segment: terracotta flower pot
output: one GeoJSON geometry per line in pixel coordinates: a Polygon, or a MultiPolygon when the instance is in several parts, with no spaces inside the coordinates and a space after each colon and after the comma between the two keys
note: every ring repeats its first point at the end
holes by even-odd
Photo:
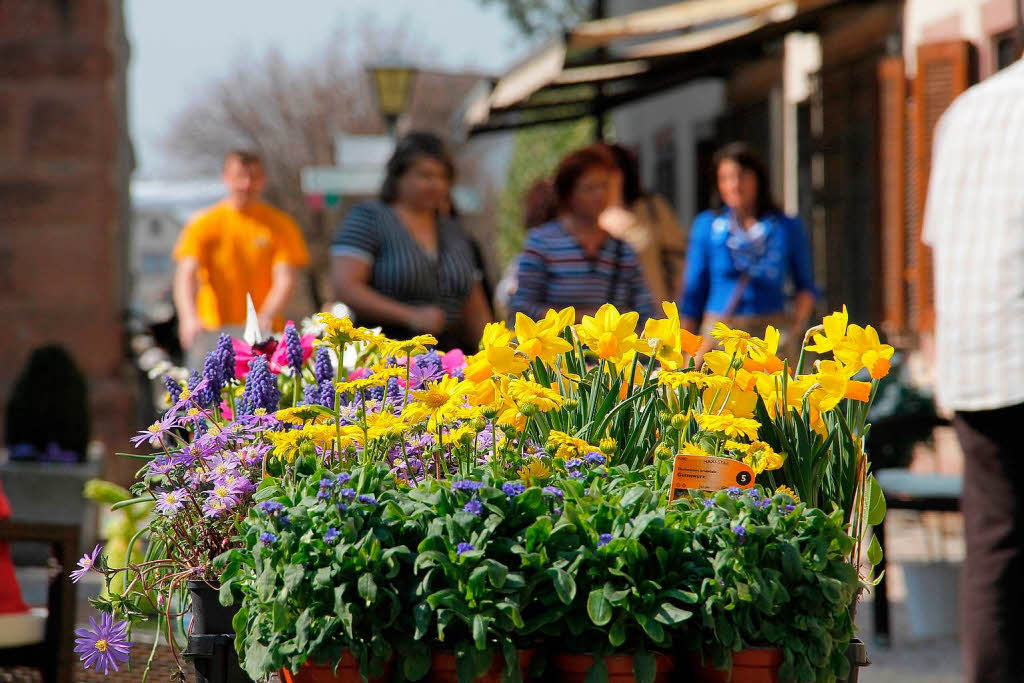
{"type": "MultiPolygon", "coordinates": [[[[562,683],[583,683],[595,660],[594,655],[582,654],[564,654],[556,657],[554,662],[557,679],[562,683]]],[[[608,683],[633,683],[635,679],[633,669],[634,657],[630,655],[607,655],[604,659],[608,674],[608,683]]],[[[665,655],[655,654],[656,668],[655,683],[669,683],[676,668],[675,658],[665,655]]]]}
{"type": "MultiPolygon", "coordinates": [[[[350,652],[345,651],[338,666],[337,671],[331,665],[317,665],[306,663],[298,672],[293,673],[285,669],[281,669],[281,679],[283,683],[362,683],[358,661],[350,652]]],[[[388,661],[385,665],[383,671],[380,676],[369,678],[370,683],[382,683],[391,679],[392,662],[388,661]]]]}
{"type": "MultiPolygon", "coordinates": [[[[433,655],[431,669],[428,680],[432,683],[457,683],[458,679],[456,658],[453,652],[438,652],[433,655]]],[[[479,683],[501,683],[504,666],[504,658],[499,655],[494,655],[491,666],[484,674],[474,679],[479,683]]],[[[523,679],[527,681],[527,673],[536,653],[533,649],[519,650],[519,666],[523,679]]]]}
{"type": "Polygon", "coordinates": [[[695,667],[696,673],[696,680],[700,683],[778,683],[782,656],[781,650],[773,648],[750,648],[732,654],[732,670],[714,668],[710,663],[703,664],[698,660],[695,667]]]}

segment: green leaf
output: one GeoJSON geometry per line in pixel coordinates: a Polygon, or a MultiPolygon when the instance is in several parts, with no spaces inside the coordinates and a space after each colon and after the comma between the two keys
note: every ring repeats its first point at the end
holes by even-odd
{"type": "Polygon", "coordinates": [[[152,503],[155,499],[151,496],[141,496],[118,502],[111,506],[110,510],[113,511],[119,510],[123,508],[145,503],[152,503]]]}
{"type": "Polygon", "coordinates": [[[487,621],[481,614],[475,614],[472,620],[472,633],[475,646],[478,650],[482,650],[486,649],[487,643],[487,621]]]}
{"type": "Polygon", "coordinates": [[[406,678],[415,681],[422,679],[429,672],[431,665],[431,658],[429,652],[423,648],[417,648],[415,652],[405,657],[403,667],[406,678]]]}
{"type": "Polygon", "coordinates": [[[575,596],[576,590],[576,585],[574,579],[565,571],[559,568],[555,568],[548,571],[552,574],[557,597],[566,605],[570,604],[575,596]]]}
{"type": "Polygon", "coordinates": [[[868,560],[871,566],[877,566],[881,561],[883,557],[883,550],[878,540],[877,535],[873,535],[869,544],[867,555],[868,560]]]}
{"type": "Polygon", "coordinates": [[[414,639],[420,640],[426,635],[429,629],[432,613],[430,606],[426,603],[419,603],[413,610],[415,629],[414,639]]]}
{"type": "Polygon", "coordinates": [[[358,580],[358,591],[360,596],[365,600],[367,605],[371,605],[376,598],[377,590],[377,586],[372,574],[368,573],[364,573],[358,580]]]}
{"type": "Polygon", "coordinates": [[[626,641],[626,629],[625,624],[621,621],[616,621],[612,626],[608,633],[608,639],[610,644],[615,648],[619,647],[626,641]]]}
{"type": "Polygon", "coordinates": [[[662,625],[649,616],[644,614],[637,614],[635,618],[638,623],[654,644],[659,644],[663,643],[665,636],[664,629],[662,625]]]}
{"type": "Polygon", "coordinates": [[[285,588],[289,590],[293,590],[299,586],[304,582],[306,575],[305,567],[297,564],[290,564],[285,568],[284,579],[285,588]]]}
{"type": "Polygon", "coordinates": [[[668,602],[664,602],[659,606],[654,615],[655,620],[668,626],[673,626],[681,623],[692,617],[692,612],[678,607],[668,602]]]}
{"type": "Polygon", "coordinates": [[[867,490],[866,495],[868,503],[867,521],[869,525],[874,526],[879,525],[884,519],[886,512],[886,503],[882,489],[873,475],[869,475],[867,479],[867,490]]]}
{"type": "Polygon", "coordinates": [[[587,610],[591,620],[596,626],[603,626],[609,623],[612,617],[612,608],[610,603],[604,593],[604,589],[596,589],[590,592],[587,602],[587,610]]]}
{"type": "Polygon", "coordinates": [[[657,666],[655,658],[652,654],[646,651],[641,651],[634,654],[633,670],[635,679],[637,683],[653,683],[657,672],[657,666]]]}

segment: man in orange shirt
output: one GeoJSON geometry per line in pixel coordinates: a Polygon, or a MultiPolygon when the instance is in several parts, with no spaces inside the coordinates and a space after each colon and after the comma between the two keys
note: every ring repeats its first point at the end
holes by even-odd
{"type": "Polygon", "coordinates": [[[204,354],[215,347],[217,335],[224,331],[239,337],[246,318],[246,293],[252,296],[262,331],[280,330],[283,324],[281,314],[294,289],[299,269],[308,264],[309,255],[299,228],[293,218],[261,201],[267,180],[260,158],[246,151],[231,151],[225,157],[223,179],[228,194],[225,199],[194,217],[183,230],[174,251],[177,266],[174,281],[174,300],[179,318],[179,336],[189,367],[201,368],[204,354]]]}

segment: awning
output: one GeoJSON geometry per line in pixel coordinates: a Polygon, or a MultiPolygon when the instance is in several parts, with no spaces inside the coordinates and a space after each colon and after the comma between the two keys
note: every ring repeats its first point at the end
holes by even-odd
{"type": "Polygon", "coordinates": [[[718,76],[737,61],[762,53],[765,43],[810,25],[824,9],[841,4],[842,0],[691,0],[617,17],[581,23],[563,39],[549,44],[496,81],[490,92],[481,92],[467,108],[464,121],[471,134],[569,120],[623,104],[703,76],[718,76]]]}

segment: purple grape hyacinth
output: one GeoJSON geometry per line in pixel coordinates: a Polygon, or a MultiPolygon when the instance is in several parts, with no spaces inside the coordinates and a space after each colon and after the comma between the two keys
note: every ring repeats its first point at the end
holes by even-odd
{"type": "Polygon", "coordinates": [[[303,351],[299,334],[295,327],[294,323],[290,322],[285,325],[283,337],[288,365],[292,368],[298,376],[301,372],[303,361],[303,351]]]}
{"type": "Polygon", "coordinates": [[[163,381],[168,394],[168,400],[171,405],[178,403],[182,391],[182,387],[179,382],[170,376],[165,374],[163,377],[163,381]]]}
{"type": "Polygon", "coordinates": [[[198,392],[196,399],[201,407],[210,407],[219,401],[224,382],[222,362],[219,353],[215,350],[208,353],[205,358],[203,370],[203,377],[208,382],[205,388],[198,392]]]}
{"type": "Polygon", "coordinates": [[[325,347],[318,347],[314,357],[314,374],[317,384],[333,380],[334,376],[333,366],[329,349],[325,347]]]}
{"type": "Polygon", "coordinates": [[[221,361],[222,367],[221,375],[225,383],[236,378],[235,373],[235,354],[234,349],[230,335],[225,333],[221,333],[218,338],[216,352],[221,361]]]}
{"type": "Polygon", "coordinates": [[[267,356],[259,355],[249,362],[250,372],[247,379],[243,400],[244,411],[249,414],[260,408],[264,409],[269,414],[275,412],[280,401],[280,392],[275,378],[271,373],[267,356]]]}
{"type": "Polygon", "coordinates": [[[131,644],[127,635],[128,621],[115,621],[111,614],[103,613],[98,625],[95,618],[90,616],[91,628],[80,628],[75,630],[76,644],[74,651],[80,655],[80,660],[85,668],[93,668],[104,675],[108,675],[110,668],[118,672],[118,665],[129,661],[131,644]]]}

